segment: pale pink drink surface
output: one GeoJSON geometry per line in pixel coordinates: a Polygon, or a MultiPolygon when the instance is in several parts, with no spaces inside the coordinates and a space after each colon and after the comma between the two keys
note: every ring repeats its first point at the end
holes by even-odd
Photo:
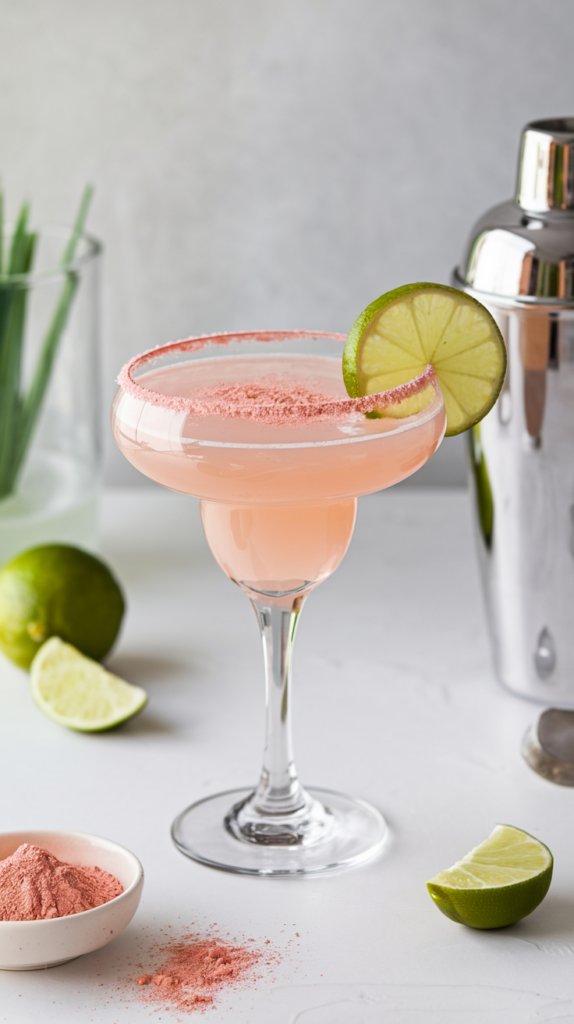
{"type": "Polygon", "coordinates": [[[218,563],[232,579],[257,592],[308,590],[333,572],[345,553],[353,531],[357,497],[383,489],[408,476],[425,464],[439,445],[445,429],[444,409],[439,394],[423,413],[400,420],[391,415],[371,420],[355,408],[331,414],[328,403],[349,401],[343,382],[340,359],[329,356],[262,354],[206,357],[140,372],[135,387],[117,392],[112,411],[112,427],[116,443],[126,458],[145,475],[171,489],[200,498],[202,519],[208,543],[218,563]]]}

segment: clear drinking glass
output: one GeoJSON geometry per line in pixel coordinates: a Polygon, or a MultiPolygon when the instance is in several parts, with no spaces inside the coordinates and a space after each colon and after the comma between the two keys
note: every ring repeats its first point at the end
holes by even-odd
{"type": "MultiPolygon", "coordinates": [[[[87,235],[80,236],[72,262],[61,263],[73,229],[53,226],[40,229],[34,273],[0,277],[0,565],[26,547],[48,542],[68,542],[91,548],[97,544],[97,508],[101,468],[98,345],[99,312],[98,269],[101,246],[87,235]]],[[[9,237],[3,239],[6,252],[11,242],[9,237]]]]}
{"type": "Polygon", "coordinates": [[[256,612],[262,635],[266,683],[266,737],[262,771],[258,786],[224,792],[195,803],[176,818],[171,832],[178,848],[192,859],[230,871],[254,874],[306,874],[359,863],[379,852],[387,829],[379,811],[359,799],[328,790],[302,787],[295,770],[291,734],[291,656],[299,615],[307,595],[336,569],[349,545],[355,521],[357,497],[396,483],[421,467],[438,447],[446,428],[443,400],[430,367],[415,381],[382,395],[350,400],[343,386],[341,363],[344,336],[314,332],[260,332],[191,339],[165,346],[135,358],[123,368],[112,409],[112,427],[116,444],[131,463],[150,478],[174,490],[200,497],[203,527],[213,555],[224,572],[247,593],[256,612]]]}

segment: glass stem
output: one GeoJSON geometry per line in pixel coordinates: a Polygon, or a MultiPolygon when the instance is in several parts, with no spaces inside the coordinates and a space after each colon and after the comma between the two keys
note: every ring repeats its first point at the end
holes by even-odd
{"type": "Polygon", "coordinates": [[[265,815],[277,815],[292,814],[304,807],[307,799],[298,779],[294,762],[291,728],[291,703],[290,680],[293,645],[299,615],[306,595],[300,595],[289,608],[272,602],[251,598],[260,626],[264,653],[266,696],[266,738],[261,777],[253,798],[254,809],[265,815]]]}

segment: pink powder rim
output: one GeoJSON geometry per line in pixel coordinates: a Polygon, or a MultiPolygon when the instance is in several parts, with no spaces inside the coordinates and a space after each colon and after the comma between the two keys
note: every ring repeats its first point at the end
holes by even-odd
{"type": "MultiPolygon", "coordinates": [[[[233,404],[232,409],[225,403],[221,404],[184,396],[164,395],[142,386],[133,379],[133,372],[145,366],[157,358],[167,354],[188,351],[198,351],[211,345],[226,345],[234,341],[274,342],[310,338],[324,338],[337,341],[345,341],[347,336],[338,333],[302,330],[222,332],[216,334],[197,336],[157,346],[131,358],[122,368],[118,376],[118,383],[124,392],[134,398],[159,407],[196,416],[221,415],[241,416],[242,412],[250,418],[253,414],[253,406],[233,404]]],[[[434,368],[429,363],[424,371],[407,383],[386,391],[358,398],[330,399],[320,395],[307,401],[304,409],[297,408],[298,418],[305,419],[328,417],[339,417],[355,413],[363,414],[390,407],[420,392],[431,383],[438,395],[439,391],[434,368]]],[[[259,413],[265,413],[266,407],[258,402],[259,413]]]]}

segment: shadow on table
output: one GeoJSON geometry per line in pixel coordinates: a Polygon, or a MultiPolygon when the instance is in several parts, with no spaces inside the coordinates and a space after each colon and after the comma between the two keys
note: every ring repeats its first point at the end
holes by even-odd
{"type": "MultiPolygon", "coordinates": [[[[158,684],[158,690],[162,683],[166,683],[172,679],[193,674],[193,670],[188,661],[183,662],[173,658],[135,653],[127,651],[112,656],[106,664],[107,669],[132,684],[141,686],[153,697],[154,684],[158,684]]],[[[153,708],[148,704],[140,713],[118,726],[112,733],[120,732],[134,736],[158,736],[178,733],[178,724],[172,720],[163,719],[156,711],[154,702],[153,708]]]]}
{"type": "Polygon", "coordinates": [[[500,930],[499,934],[530,943],[547,952],[566,953],[574,954],[574,895],[553,894],[551,890],[541,906],[529,916],[510,928],[500,930]]]}
{"type": "Polygon", "coordinates": [[[106,668],[132,684],[141,686],[145,688],[156,683],[160,683],[176,676],[184,674],[192,674],[193,669],[190,665],[174,658],[138,654],[127,651],[113,655],[106,663],[106,668]]]}
{"type": "Polygon", "coordinates": [[[146,708],[141,713],[119,726],[117,730],[131,736],[162,736],[173,735],[178,732],[177,726],[172,722],[166,721],[146,708]]]}

